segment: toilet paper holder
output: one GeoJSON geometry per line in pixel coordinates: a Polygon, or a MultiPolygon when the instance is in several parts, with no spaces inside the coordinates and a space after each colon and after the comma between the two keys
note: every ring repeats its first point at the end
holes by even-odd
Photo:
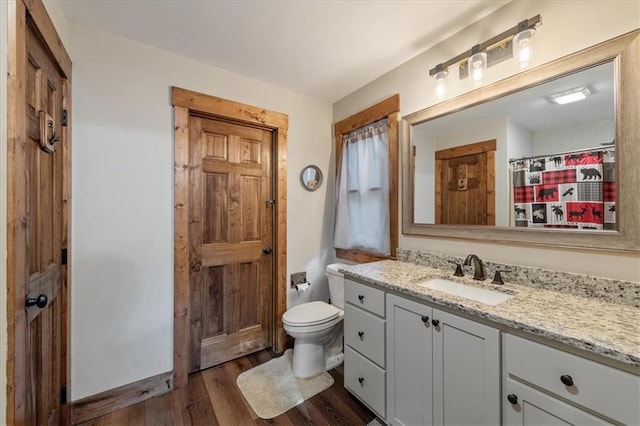
{"type": "Polygon", "coordinates": [[[291,274],[291,288],[295,288],[297,291],[297,285],[303,284],[307,283],[307,279],[306,272],[297,272],[291,274]]]}

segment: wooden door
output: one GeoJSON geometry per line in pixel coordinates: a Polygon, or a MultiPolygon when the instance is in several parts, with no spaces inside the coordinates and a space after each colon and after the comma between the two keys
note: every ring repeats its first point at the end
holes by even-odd
{"type": "Polygon", "coordinates": [[[70,62],[41,3],[32,1],[27,8],[19,0],[11,5],[16,26],[10,29],[10,50],[15,56],[9,55],[9,95],[8,242],[8,278],[10,335],[8,369],[8,423],[38,425],[54,425],[63,422],[61,410],[66,394],[63,389],[66,383],[66,298],[67,284],[66,248],[68,232],[68,204],[69,132],[63,125],[63,109],[66,105],[69,87],[70,62]]]}
{"type": "Polygon", "coordinates": [[[433,309],[433,319],[438,323],[433,328],[433,409],[434,423],[444,425],[496,425],[500,423],[500,334],[498,330],[461,317],[433,309]]]}
{"type": "Polygon", "coordinates": [[[189,154],[190,160],[189,189],[190,335],[189,372],[194,372],[271,346],[272,327],[273,269],[273,223],[274,203],[272,199],[272,132],[261,128],[213,119],[190,116],[189,121],[189,154]]]}
{"type": "Polygon", "coordinates": [[[480,225],[495,225],[495,173],[494,158],[496,142],[493,140],[439,151],[435,153],[436,165],[435,182],[435,201],[436,211],[435,220],[437,224],[480,225]]]}
{"type": "Polygon", "coordinates": [[[430,322],[432,315],[432,309],[428,306],[393,295],[387,294],[387,323],[388,327],[387,354],[387,399],[388,423],[395,425],[433,425],[432,409],[433,405],[432,392],[432,326],[430,322]]]}

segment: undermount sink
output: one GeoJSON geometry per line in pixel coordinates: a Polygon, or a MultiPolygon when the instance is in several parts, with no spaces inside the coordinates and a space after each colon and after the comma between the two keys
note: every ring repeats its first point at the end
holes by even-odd
{"type": "Polygon", "coordinates": [[[417,284],[422,287],[473,300],[488,305],[494,306],[504,302],[512,298],[513,296],[500,292],[489,290],[468,285],[462,284],[444,279],[433,279],[417,284]]]}

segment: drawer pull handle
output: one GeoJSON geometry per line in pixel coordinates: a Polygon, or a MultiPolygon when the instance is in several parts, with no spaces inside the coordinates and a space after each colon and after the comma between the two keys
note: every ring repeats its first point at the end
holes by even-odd
{"type": "Polygon", "coordinates": [[[560,378],[561,381],[564,385],[569,386],[573,386],[574,384],[572,377],[569,375],[562,375],[560,378]]]}
{"type": "Polygon", "coordinates": [[[362,386],[363,384],[365,379],[363,377],[359,377],[358,380],[358,381],[362,386]]]}
{"type": "Polygon", "coordinates": [[[429,321],[429,317],[427,316],[421,316],[421,318],[422,322],[427,323],[429,321]]]}
{"type": "Polygon", "coordinates": [[[508,396],[507,394],[507,399],[511,404],[515,405],[518,403],[518,399],[517,395],[513,394],[509,394],[508,396]]]}
{"type": "Polygon", "coordinates": [[[360,302],[363,302],[364,298],[364,295],[358,295],[358,300],[359,298],[360,302]]]}
{"type": "Polygon", "coordinates": [[[364,333],[363,331],[359,331],[358,334],[358,335],[362,340],[364,333]]]}
{"type": "Polygon", "coordinates": [[[432,320],[432,324],[435,328],[436,327],[439,325],[439,320],[434,319],[432,320]]]}

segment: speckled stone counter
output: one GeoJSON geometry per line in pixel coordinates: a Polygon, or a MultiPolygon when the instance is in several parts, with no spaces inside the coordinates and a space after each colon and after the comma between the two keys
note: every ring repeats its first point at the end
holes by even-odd
{"type": "MultiPolygon", "coordinates": [[[[510,271],[503,275],[506,282],[520,284],[584,297],[601,299],[601,301],[625,304],[640,307],[640,283],[559,271],[555,271],[518,265],[499,263],[483,260],[486,271],[494,271],[498,269],[510,271]]],[[[397,253],[397,259],[402,262],[412,263],[443,270],[449,270],[453,271],[451,262],[462,263],[464,258],[418,250],[398,248],[397,253]]]]}
{"type": "Polygon", "coordinates": [[[632,367],[640,375],[640,311],[637,307],[528,286],[508,283],[500,287],[487,281],[475,281],[469,277],[455,277],[449,272],[417,264],[386,260],[378,262],[339,268],[346,275],[391,291],[424,300],[438,306],[443,306],[503,325],[597,354],[626,364],[632,367]],[[513,298],[495,306],[491,306],[468,299],[421,287],[419,283],[433,278],[443,278],[479,287],[511,294],[513,298]]]}

